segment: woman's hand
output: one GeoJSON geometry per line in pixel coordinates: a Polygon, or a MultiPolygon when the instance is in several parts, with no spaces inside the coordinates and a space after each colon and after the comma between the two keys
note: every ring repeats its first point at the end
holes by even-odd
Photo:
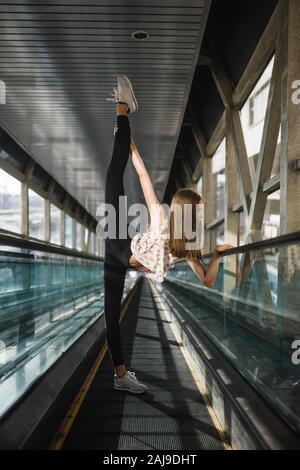
{"type": "Polygon", "coordinates": [[[229,249],[234,248],[234,246],[229,244],[223,244],[221,245],[217,245],[214,249],[214,256],[218,257],[225,251],[229,249]]]}

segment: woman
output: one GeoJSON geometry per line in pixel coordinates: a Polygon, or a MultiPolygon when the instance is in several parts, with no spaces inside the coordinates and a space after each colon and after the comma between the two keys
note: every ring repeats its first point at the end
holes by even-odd
{"type": "MultiPolygon", "coordinates": [[[[185,258],[192,269],[206,285],[210,287],[214,284],[218,271],[220,253],[232,245],[221,245],[216,247],[210,265],[206,272],[201,261],[201,252],[199,248],[187,249],[187,242],[184,237],[179,238],[175,235],[176,227],[186,223],[184,211],[172,211],[173,207],[182,207],[186,204],[190,204],[193,208],[191,222],[195,229],[197,213],[196,207],[203,205],[202,196],[189,189],[180,189],[173,198],[170,215],[170,232],[168,232],[169,220],[155,193],[151,180],[138,151],[131,137],[128,114],[137,111],[138,105],[130,81],[126,75],[118,74],[118,88],[114,90],[113,98],[107,98],[116,102],[117,120],[112,158],[107,171],[105,189],[105,203],[112,205],[116,209],[116,213],[120,215],[119,196],[124,196],[123,178],[129,155],[131,153],[133,163],[138,175],[150,216],[150,227],[147,232],[136,234],[132,239],[128,236],[124,239],[106,237],[105,242],[104,273],[106,338],[115,371],[114,380],[114,389],[125,390],[135,393],[142,393],[148,388],[137,380],[135,373],[127,370],[124,361],[121,344],[119,320],[125,276],[128,268],[133,268],[146,273],[147,276],[159,282],[163,281],[165,273],[179,259],[185,258]]],[[[119,218],[116,222],[116,234],[119,233],[119,218]]]]}

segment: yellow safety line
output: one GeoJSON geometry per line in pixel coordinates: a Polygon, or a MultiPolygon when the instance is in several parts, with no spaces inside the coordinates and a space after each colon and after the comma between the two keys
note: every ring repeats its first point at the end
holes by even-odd
{"type": "MultiPolygon", "coordinates": [[[[71,405],[50,446],[48,450],[59,450],[61,449],[72,426],[79,411],[100,366],[107,351],[107,345],[105,344],[102,348],[92,367],[79,391],[71,405]]],[[[136,284],[126,300],[125,304],[122,308],[120,318],[120,322],[121,322],[126,312],[131,299],[136,289],[137,284],[136,284]]]]}
{"type": "MultiPolygon", "coordinates": [[[[202,396],[209,414],[216,429],[218,433],[223,446],[225,450],[233,450],[230,444],[228,437],[226,433],[223,429],[221,424],[213,408],[210,400],[207,394],[202,385],[203,381],[198,371],[194,368],[194,363],[189,352],[186,347],[182,343],[182,341],[179,335],[175,329],[171,320],[169,313],[167,313],[168,317],[169,322],[172,331],[180,349],[189,368],[197,386],[201,396],[202,396]]],[[[166,314],[165,310],[164,313],[166,314]]]]}

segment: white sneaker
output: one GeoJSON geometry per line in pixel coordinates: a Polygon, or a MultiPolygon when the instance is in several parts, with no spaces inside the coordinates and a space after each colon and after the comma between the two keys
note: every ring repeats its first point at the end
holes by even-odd
{"type": "Polygon", "coordinates": [[[132,113],[138,111],[138,104],[134,94],[132,86],[130,81],[128,77],[124,74],[117,74],[118,83],[118,87],[114,89],[114,93],[110,93],[114,98],[106,98],[107,101],[114,101],[119,104],[120,102],[128,104],[129,109],[128,113],[132,113]]]}
{"type": "Polygon", "coordinates": [[[117,390],[121,390],[128,391],[133,393],[137,393],[137,394],[145,392],[148,388],[143,384],[138,381],[135,375],[135,372],[129,371],[128,371],[120,378],[118,378],[117,375],[114,375],[114,388],[117,390]]]}

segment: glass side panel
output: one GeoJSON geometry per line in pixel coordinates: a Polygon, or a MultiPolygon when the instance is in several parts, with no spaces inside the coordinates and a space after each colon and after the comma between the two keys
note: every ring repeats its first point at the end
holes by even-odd
{"type": "Polygon", "coordinates": [[[0,229],[8,230],[9,231],[19,233],[21,232],[21,183],[2,169],[0,169],[0,229]]]}
{"type": "MultiPolygon", "coordinates": [[[[0,247],[1,252],[0,259],[0,416],[24,393],[27,388],[51,366],[103,313],[103,263],[79,258],[24,250],[5,251],[7,247],[0,247]]],[[[124,294],[136,279],[135,272],[128,271],[124,294]]]]}
{"type": "Polygon", "coordinates": [[[187,309],[202,329],[227,357],[263,396],[286,420],[294,429],[300,431],[300,264],[300,243],[291,245],[281,245],[272,249],[256,250],[246,254],[225,256],[221,265],[215,285],[211,288],[205,287],[188,265],[184,264],[175,266],[167,275],[165,285],[187,309]]]}

